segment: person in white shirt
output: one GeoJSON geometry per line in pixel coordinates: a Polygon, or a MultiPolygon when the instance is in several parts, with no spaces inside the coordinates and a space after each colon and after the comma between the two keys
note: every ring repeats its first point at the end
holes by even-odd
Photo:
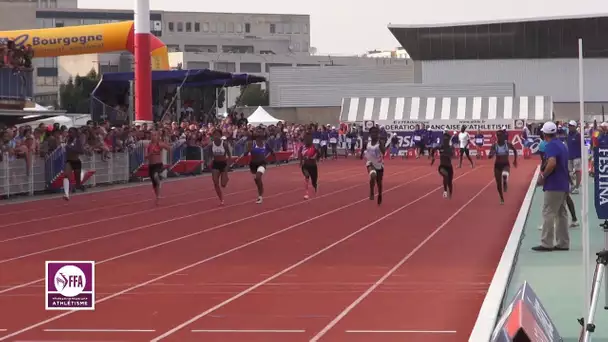
{"type": "Polygon", "coordinates": [[[361,152],[360,159],[366,158],[366,166],[370,179],[370,200],[374,200],[374,191],[377,187],[377,203],[379,206],[382,202],[382,195],[384,168],[384,163],[383,158],[386,147],[386,142],[383,138],[379,137],[379,128],[375,126],[369,129],[369,141],[364,143],[361,152]]]}
{"type": "Polygon", "coordinates": [[[465,154],[470,163],[472,169],[474,166],[473,161],[470,156],[469,152],[470,136],[468,132],[466,132],[466,125],[461,126],[461,131],[458,135],[458,138],[460,151],[459,168],[462,168],[463,157],[465,154]]]}

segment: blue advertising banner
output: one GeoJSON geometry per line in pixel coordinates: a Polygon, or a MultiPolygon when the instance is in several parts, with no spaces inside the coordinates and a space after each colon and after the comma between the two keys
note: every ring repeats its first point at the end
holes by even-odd
{"type": "Polygon", "coordinates": [[[498,322],[491,339],[492,342],[501,342],[512,341],[517,337],[518,339],[539,342],[560,342],[562,339],[541,302],[528,283],[524,282],[513,299],[509,304],[498,322]],[[524,336],[528,339],[523,338],[524,336]]]}
{"type": "Polygon", "coordinates": [[[599,219],[608,220],[608,135],[600,135],[597,140],[598,146],[594,148],[593,152],[594,172],[594,202],[597,215],[599,219]]]}

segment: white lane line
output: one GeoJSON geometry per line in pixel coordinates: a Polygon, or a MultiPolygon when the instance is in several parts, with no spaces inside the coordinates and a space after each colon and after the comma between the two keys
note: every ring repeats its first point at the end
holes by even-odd
{"type": "Polygon", "coordinates": [[[242,330],[238,329],[220,330],[205,329],[201,330],[191,330],[191,332],[196,333],[303,333],[306,331],[304,330],[242,330]]]}
{"type": "MultiPolygon", "coordinates": [[[[320,215],[300,222],[280,230],[225,251],[168,273],[141,283],[103,298],[96,300],[97,304],[101,303],[129,292],[156,282],[163,279],[185,271],[205,263],[240,250],[310,222],[363,202],[370,200],[367,196],[366,198],[350,203],[324,213],[320,215]]],[[[80,311],[76,310],[72,310],[33,324],[7,335],[0,337],[0,341],[4,341],[8,339],[39,327],[67,316],[80,311]]],[[[311,200],[305,200],[294,204],[270,210],[235,221],[224,224],[172,240],[167,241],[157,245],[163,245],[174,241],[183,239],[226,226],[238,221],[239,222],[263,215],[267,213],[275,212],[288,207],[298,206],[311,200]]],[[[428,173],[424,175],[411,180],[384,191],[386,193],[397,189],[431,175],[435,173],[428,173]]],[[[315,199],[345,191],[351,188],[360,186],[356,185],[316,197],[315,199]]],[[[468,171],[455,179],[460,178],[483,167],[476,168],[472,171],[468,171]]],[[[29,284],[22,284],[7,290],[26,286],[29,284]]],[[[44,278],[28,283],[33,284],[44,280],[44,278]]],[[[134,254],[138,251],[134,251],[124,255],[134,254]]],[[[149,246],[144,249],[149,249],[154,248],[154,246],[149,246]]],[[[106,259],[108,261],[122,256],[106,259]]],[[[97,266],[101,263],[97,261],[97,266]]],[[[401,171],[394,174],[402,173],[401,171]]]]}
{"type": "MultiPolygon", "coordinates": [[[[164,209],[168,209],[217,199],[217,196],[211,196],[200,198],[193,201],[183,202],[170,205],[163,205],[150,209],[145,209],[134,212],[85,223],[77,224],[59,228],[32,233],[0,240],[0,243],[4,243],[17,240],[48,234],[60,231],[68,230],[94,224],[110,221],[122,218],[153,212],[164,209]]],[[[46,221],[50,219],[92,211],[100,210],[96,208],[94,209],[86,209],[74,212],[23,221],[16,222],[4,225],[0,225],[0,229],[3,228],[41,221],[46,221]]],[[[149,199],[138,201],[107,206],[103,206],[104,209],[121,206],[137,204],[154,201],[149,199]]],[[[226,193],[225,196],[231,196],[254,191],[253,189],[249,189],[226,193]]],[[[162,200],[172,197],[178,197],[190,193],[200,192],[200,190],[195,191],[190,191],[179,194],[166,196],[162,200]]],[[[289,191],[278,193],[268,197],[271,198],[283,194],[296,191],[296,190],[289,191]]],[[[335,179],[334,181],[355,177],[357,175],[352,175],[343,178],[335,179]]],[[[237,204],[233,204],[225,207],[235,206],[237,204]]],[[[343,173],[351,169],[340,171],[343,173]]],[[[296,182],[291,180],[286,183],[296,182]]],[[[216,208],[217,211],[222,208],[216,208]]],[[[209,210],[208,212],[215,210],[209,210]]]]}
{"type": "Polygon", "coordinates": [[[417,252],[423,247],[450,222],[465,209],[491,185],[494,184],[494,180],[492,180],[487,184],[449,217],[410,252],[371,286],[360,296],[347,307],[328,324],[312,338],[309,342],[316,342],[322,337],[358,305],[364,300],[379,286],[394,273],[417,252]]]}
{"type": "MultiPolygon", "coordinates": [[[[198,212],[191,214],[175,217],[168,220],[153,223],[96,237],[82,240],[67,244],[62,245],[1,260],[0,264],[22,259],[82,244],[112,237],[160,225],[171,222],[194,217],[213,212],[219,211],[238,206],[250,204],[250,200],[224,206],[219,206],[215,208],[198,212]]],[[[113,220],[151,211],[157,211],[158,209],[175,207],[176,206],[187,205],[206,200],[201,198],[200,200],[189,202],[185,204],[179,204],[140,211],[136,213],[128,214],[100,220],[55,229],[43,232],[35,233],[24,236],[1,241],[0,242],[4,242],[21,238],[37,235],[47,234],[53,232],[70,229],[113,220]]],[[[274,198],[286,194],[301,191],[299,188],[276,193],[265,198],[274,198]]],[[[349,178],[355,177],[359,175],[351,175],[346,177],[335,179],[328,183],[332,183],[349,178]]],[[[341,190],[347,190],[361,185],[359,184],[341,190]]],[[[324,196],[318,196],[315,198],[320,198],[324,196]]],[[[0,294],[4,292],[0,291],[0,294]]]]}
{"type": "MultiPolygon", "coordinates": [[[[323,248],[315,252],[286,268],[235,295],[205,311],[200,314],[195,316],[152,340],[149,342],[157,342],[175,333],[200,319],[242,297],[262,286],[285,274],[342,243],[397,213],[431,195],[442,187],[437,187],[429,191],[425,194],[411,201],[383,216],[351,233],[323,248]]],[[[455,179],[458,179],[474,171],[468,171],[455,179]]],[[[333,212],[331,211],[319,216],[322,217],[333,212]]],[[[361,201],[369,201],[369,197],[361,201]]],[[[410,182],[416,181],[416,178],[410,182]]]]}
{"type": "Polygon", "coordinates": [[[9,330],[6,329],[0,329],[0,332],[5,332],[9,330]]]}
{"type": "Polygon", "coordinates": [[[88,333],[94,332],[99,333],[141,333],[154,332],[157,330],[145,329],[43,329],[43,331],[48,332],[74,332],[81,333],[79,332],[88,333]]]}
{"type": "Polygon", "coordinates": [[[423,334],[454,334],[458,331],[450,330],[346,330],[346,333],[380,333],[393,334],[391,333],[397,334],[402,333],[423,334]]]}
{"type": "MultiPolygon", "coordinates": [[[[267,214],[279,211],[288,208],[296,206],[336,194],[361,186],[366,184],[359,184],[314,197],[311,199],[298,202],[266,211],[233,221],[218,225],[207,229],[149,246],[96,262],[96,265],[98,265],[119,259],[142,252],[159,247],[205,233],[238,223],[267,214]]],[[[245,201],[234,205],[231,205],[187,215],[134,228],[127,230],[82,241],[62,246],[60,247],[65,247],[88,242],[143,229],[183,219],[194,217],[206,213],[252,202],[250,201],[245,201]]],[[[44,281],[44,278],[31,281],[1,290],[0,294],[2,294],[44,281]]],[[[392,190],[408,184],[414,181],[410,181],[388,190],[384,192],[392,191],[392,190]]],[[[400,171],[390,175],[395,175],[421,168],[417,167],[406,171],[400,171]]],[[[333,181],[331,183],[341,180],[354,177],[349,175],[348,177],[340,178],[333,181]]],[[[431,175],[430,173],[414,179],[417,180],[431,175]]],[[[299,191],[300,190],[292,190],[284,193],[299,191]]],[[[279,193],[272,196],[278,196],[283,193],[279,193]]],[[[60,249],[61,248],[54,248],[51,250],[60,249]]],[[[364,200],[351,204],[353,205],[364,200]]],[[[163,276],[157,279],[163,279],[163,276]]],[[[267,198],[273,197],[269,195],[267,198]]]]}

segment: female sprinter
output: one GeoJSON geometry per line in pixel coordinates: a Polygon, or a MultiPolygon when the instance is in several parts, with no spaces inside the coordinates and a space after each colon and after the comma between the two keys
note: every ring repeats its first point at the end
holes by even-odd
{"type": "Polygon", "coordinates": [[[261,204],[263,201],[264,188],[262,178],[266,170],[266,160],[269,155],[275,155],[271,147],[266,143],[265,134],[262,129],[257,129],[253,136],[253,141],[248,146],[248,148],[243,156],[244,157],[251,153],[251,160],[249,165],[250,171],[254,176],[254,180],[258,191],[258,197],[256,201],[257,204],[261,204]]]}
{"type": "Polygon", "coordinates": [[[66,158],[66,162],[64,168],[64,176],[63,180],[64,194],[64,198],[66,201],[70,199],[70,175],[74,175],[75,184],[75,188],[85,192],[84,186],[82,186],[81,181],[82,164],[79,156],[85,152],[84,147],[84,138],[80,133],[77,128],[73,127],[68,130],[68,135],[65,148],[66,158]]]}
{"type": "Polygon", "coordinates": [[[481,153],[484,143],[484,135],[482,134],[480,128],[479,130],[478,128],[477,133],[474,137],[474,141],[476,148],[476,159],[480,159],[481,157],[481,153]]]}
{"type": "Polygon", "coordinates": [[[148,160],[148,164],[149,176],[152,183],[153,188],[156,198],[157,205],[160,198],[161,180],[161,174],[164,170],[164,165],[161,153],[163,149],[167,151],[170,151],[170,146],[159,139],[158,132],[154,131],[151,131],[150,142],[147,148],[147,153],[145,158],[148,160]]]}
{"type": "Polygon", "coordinates": [[[305,178],[305,194],[304,198],[309,200],[309,181],[311,182],[314,190],[315,194],[317,193],[318,169],[317,164],[318,152],[313,143],[312,132],[305,132],[303,137],[303,141],[304,145],[300,147],[299,153],[298,154],[302,171],[305,178]]]}
{"type": "Polygon", "coordinates": [[[510,170],[509,155],[509,151],[513,151],[514,157],[513,165],[517,168],[517,152],[512,144],[508,142],[506,134],[501,130],[496,132],[497,142],[491,146],[488,158],[490,159],[496,156],[494,168],[494,174],[498,192],[500,197],[500,203],[504,205],[504,197],[503,193],[508,191],[507,190],[508,179],[510,170]]]}
{"type": "Polygon", "coordinates": [[[446,131],[443,135],[441,144],[439,146],[435,147],[432,153],[431,165],[433,165],[435,161],[435,151],[439,151],[440,161],[438,171],[443,179],[443,186],[444,190],[443,195],[444,198],[451,198],[453,191],[453,180],[454,172],[453,167],[451,161],[453,155],[453,151],[451,143],[451,138],[450,134],[446,131]]]}
{"type": "Polygon", "coordinates": [[[212,171],[212,179],[216,193],[220,201],[220,205],[224,205],[222,189],[226,187],[229,180],[228,175],[228,162],[231,158],[231,152],[227,143],[226,140],[222,139],[222,131],[219,129],[215,129],[213,133],[213,140],[209,148],[213,159],[211,167],[212,171]]]}
{"type": "Polygon", "coordinates": [[[363,159],[364,154],[367,160],[366,165],[370,178],[370,200],[374,200],[374,193],[375,187],[377,187],[378,193],[377,202],[379,206],[382,202],[382,185],[384,170],[383,156],[384,156],[386,146],[385,142],[379,139],[379,128],[374,126],[369,129],[369,135],[370,141],[364,144],[362,149],[360,158],[363,159]]]}
{"type": "Polygon", "coordinates": [[[474,165],[469,153],[470,136],[468,132],[466,132],[466,127],[464,124],[461,128],[461,132],[458,134],[459,148],[460,146],[459,168],[463,167],[462,166],[463,158],[466,155],[467,158],[470,163],[473,169],[474,165]]]}

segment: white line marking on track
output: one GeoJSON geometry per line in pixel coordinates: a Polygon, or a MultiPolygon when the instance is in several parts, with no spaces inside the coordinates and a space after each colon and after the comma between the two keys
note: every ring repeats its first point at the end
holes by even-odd
{"type": "MultiPolygon", "coordinates": [[[[370,200],[367,196],[366,198],[347,204],[314,217],[297,223],[280,230],[259,238],[240,245],[231,249],[207,258],[160,276],[138,284],[109,296],[96,300],[97,305],[98,304],[145,286],[189,269],[245,248],[310,222],[363,202],[370,200]]],[[[10,334],[0,337],[0,341],[3,341],[72,314],[80,311],[71,310],[23,328],[10,334]]],[[[241,219],[233,222],[240,222],[251,218],[260,216],[266,213],[275,212],[288,207],[300,205],[311,200],[305,200],[294,204],[270,210],[241,219]]],[[[392,191],[431,175],[435,173],[427,173],[425,175],[415,178],[384,191],[385,194],[392,191]]],[[[162,245],[174,241],[197,235],[206,231],[202,231],[175,239],[157,245],[162,245]]],[[[9,290],[22,287],[45,280],[43,278],[27,284],[23,284],[6,290],[0,291],[0,294],[9,290]]],[[[344,191],[352,187],[315,197],[319,198],[344,191]]],[[[460,178],[483,167],[483,166],[467,172],[455,179],[460,178]]],[[[208,229],[213,230],[233,223],[227,223],[208,229]]],[[[105,260],[112,260],[121,257],[119,256],[105,260]]],[[[124,255],[134,254],[138,251],[134,251],[124,255]]],[[[150,249],[154,246],[150,246],[145,249],[150,249]]],[[[431,192],[426,195],[424,196],[429,196],[431,192]]],[[[98,266],[101,262],[96,263],[98,266]]],[[[354,187],[360,186],[356,184],[354,187]]]]}
{"type": "MultiPolygon", "coordinates": [[[[215,226],[207,229],[156,244],[96,262],[96,265],[98,265],[112,261],[172,243],[205,233],[213,231],[227,226],[238,223],[257,217],[284,209],[296,206],[339,193],[361,186],[363,184],[359,184],[317,196],[311,199],[298,202],[266,211],[233,221],[215,226]]],[[[232,206],[225,206],[223,207],[187,215],[138,227],[123,231],[70,244],[61,246],[61,248],[68,247],[109,237],[143,229],[179,220],[193,217],[216,210],[228,208],[232,206]]],[[[43,278],[0,290],[0,294],[2,294],[44,281],[46,279],[43,278]]],[[[393,190],[411,183],[416,180],[429,176],[431,174],[426,174],[422,176],[385,191],[385,193],[389,192],[393,190]]],[[[12,260],[23,258],[24,256],[5,260],[0,260],[0,264],[12,260]]],[[[60,247],[56,247],[45,251],[50,251],[60,249],[60,247]]],[[[395,175],[403,173],[407,171],[400,171],[391,175],[395,175]]],[[[350,204],[353,205],[365,200],[361,200],[350,204]]],[[[246,201],[239,204],[251,203],[251,201],[246,201]]],[[[420,168],[416,167],[408,171],[411,171],[420,168]]],[[[339,179],[351,178],[351,176],[339,179]]],[[[159,279],[165,278],[161,275],[159,279]]],[[[281,193],[274,195],[272,196],[277,196],[281,193]]],[[[33,255],[29,253],[27,256],[33,255]]]]}
{"type": "MultiPolygon", "coordinates": [[[[163,221],[153,223],[92,238],[86,239],[71,243],[42,250],[6,259],[0,260],[1,264],[61,249],[95,241],[112,237],[152,227],[175,221],[186,219],[230,208],[244,205],[252,203],[252,201],[244,201],[233,204],[219,207],[173,218],[163,221]]],[[[109,218],[70,226],[56,229],[44,232],[36,233],[20,237],[30,237],[36,235],[48,234],[49,233],[103,222],[134,215],[136,214],[128,214],[109,218]]],[[[286,194],[302,190],[295,189],[273,194],[265,198],[274,198],[286,194]]],[[[203,200],[198,200],[183,204],[161,207],[162,208],[168,208],[181,205],[189,205],[203,200]]],[[[329,194],[325,194],[309,200],[298,202],[294,205],[298,205],[318,198],[322,198],[329,194]]],[[[349,178],[356,177],[356,174],[331,181],[332,183],[349,178]]],[[[340,192],[345,191],[360,186],[360,184],[352,186],[337,191],[340,192]]],[[[141,211],[137,213],[142,213],[150,211],[155,211],[160,208],[141,211]]],[[[0,241],[3,242],[20,239],[17,237],[6,240],[0,241]]],[[[293,205],[289,205],[280,208],[286,208],[293,205]]],[[[217,225],[213,230],[218,227],[217,225]]],[[[397,173],[403,173],[404,171],[397,173]]],[[[0,291],[0,294],[4,292],[0,291]]]]}
{"type": "MultiPolygon", "coordinates": [[[[0,241],[2,243],[28,238],[81,227],[114,220],[157,211],[159,210],[191,205],[191,204],[214,200],[217,199],[217,196],[210,196],[192,201],[178,203],[170,205],[161,205],[154,208],[141,210],[134,212],[117,216],[102,219],[85,223],[82,223],[54,229],[8,238],[0,241]]],[[[2,228],[40,221],[46,221],[50,219],[80,213],[96,210],[100,208],[88,209],[70,213],[23,221],[8,224],[0,226],[2,228]]],[[[220,210],[250,202],[248,201],[216,208],[202,212],[207,213],[220,210]]],[[[122,206],[147,202],[151,202],[154,200],[143,200],[138,202],[126,203],[122,203],[117,205],[105,206],[102,209],[118,206],[122,206]]],[[[241,194],[254,191],[254,189],[248,189],[224,194],[225,197],[241,194]]],[[[284,194],[299,191],[300,190],[292,190],[276,193],[266,198],[272,198],[284,194]]],[[[359,175],[352,175],[332,180],[329,183],[355,177],[359,175]]],[[[183,192],[182,194],[164,197],[163,200],[170,197],[184,196],[183,192]]],[[[0,263],[4,262],[3,259],[0,263]]]]}
{"type": "Polygon", "coordinates": [[[409,253],[379,279],[354,301],[339,314],[310,340],[310,342],[316,342],[322,337],[340,321],[351,311],[365,299],[380,285],[395,272],[416,253],[423,247],[450,222],[465,209],[491,185],[494,184],[494,180],[493,179],[463,205],[458,209],[420,243],[409,253]]]}
{"type": "Polygon", "coordinates": [[[303,333],[306,331],[304,330],[241,330],[237,329],[221,330],[209,330],[205,329],[199,330],[201,329],[197,330],[191,330],[191,332],[196,333],[303,333]]]}
{"type": "Polygon", "coordinates": [[[147,329],[43,329],[43,331],[48,332],[76,332],[81,333],[79,332],[88,333],[92,332],[111,333],[141,333],[154,332],[157,330],[147,329]]]}
{"type": "Polygon", "coordinates": [[[404,333],[425,334],[452,334],[457,333],[457,331],[449,330],[393,330],[346,330],[346,333],[388,333],[386,334],[394,333],[398,334],[399,333],[404,333]]]}
{"type": "MultiPolygon", "coordinates": [[[[169,336],[211,313],[244,296],[260,287],[300,266],[321,254],[344,242],[375,225],[387,218],[412,205],[431,195],[442,187],[437,187],[416,199],[411,201],[383,216],[351,233],[327,246],[315,252],[286,268],[265,279],[218,304],[200,314],[195,316],[152,340],[150,342],[156,342],[169,336]]],[[[459,179],[474,171],[468,171],[455,179],[459,179]]],[[[370,199],[368,198],[353,203],[350,205],[370,199]]],[[[322,217],[332,212],[331,211],[317,217],[322,217]]],[[[414,179],[409,182],[413,182],[419,179],[414,179]]],[[[400,186],[390,189],[393,190],[400,186]]]]}

